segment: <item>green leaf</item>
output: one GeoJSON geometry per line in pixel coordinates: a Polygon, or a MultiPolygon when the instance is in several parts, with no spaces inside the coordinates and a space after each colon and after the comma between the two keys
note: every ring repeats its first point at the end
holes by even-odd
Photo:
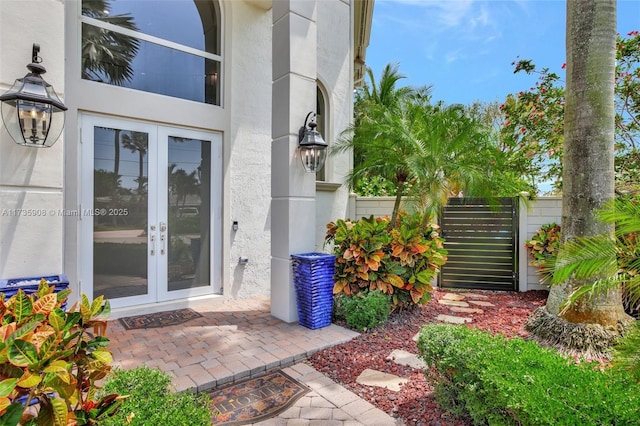
{"type": "Polygon", "coordinates": [[[56,309],[50,313],[48,319],[50,324],[56,331],[60,331],[64,329],[65,323],[65,316],[64,312],[60,309],[56,309]]]}
{"type": "Polygon", "coordinates": [[[55,352],[57,348],[55,344],[57,340],[57,334],[51,334],[40,346],[39,354],[39,358],[41,362],[45,362],[49,360],[55,352]]]}
{"type": "Polygon", "coordinates": [[[25,367],[38,362],[38,355],[36,346],[29,342],[17,339],[8,347],[8,354],[10,362],[15,365],[21,367],[25,367]]]}
{"type": "Polygon", "coordinates": [[[68,297],[71,293],[71,289],[65,289],[56,293],[57,301],[60,303],[67,299],[68,297]]]}
{"type": "Polygon", "coordinates": [[[18,381],[19,380],[15,378],[13,379],[6,379],[1,381],[0,384],[0,397],[7,397],[14,389],[18,381]]]}
{"type": "Polygon", "coordinates": [[[418,281],[424,284],[430,284],[432,280],[435,272],[429,269],[425,269],[416,274],[416,279],[417,277],[418,281]]]}
{"type": "Polygon", "coordinates": [[[105,296],[101,295],[100,296],[94,299],[91,305],[91,313],[92,317],[94,317],[99,314],[102,308],[103,304],[104,297],[105,296]]]}
{"type": "Polygon", "coordinates": [[[18,403],[14,403],[9,406],[4,414],[0,418],[0,426],[17,426],[21,418],[23,412],[23,408],[22,404],[18,403]]]}
{"type": "Polygon", "coordinates": [[[392,274],[387,274],[385,278],[385,281],[390,283],[395,287],[401,288],[404,286],[404,282],[400,276],[392,274]]]}
{"type": "Polygon", "coordinates": [[[94,358],[101,363],[106,365],[111,363],[113,361],[113,357],[110,351],[106,349],[97,349],[90,355],[94,358]]]}
{"type": "Polygon", "coordinates": [[[51,403],[53,410],[54,426],[66,426],[67,422],[67,406],[65,400],[58,398],[51,399],[51,403]]]}
{"type": "Polygon", "coordinates": [[[65,326],[64,327],[64,331],[68,331],[80,322],[82,318],[82,315],[78,312],[69,312],[71,313],[67,313],[66,318],[65,326]]]}
{"type": "Polygon", "coordinates": [[[31,299],[21,290],[15,295],[14,306],[14,312],[17,324],[20,324],[26,319],[33,314],[33,305],[31,299]]]}

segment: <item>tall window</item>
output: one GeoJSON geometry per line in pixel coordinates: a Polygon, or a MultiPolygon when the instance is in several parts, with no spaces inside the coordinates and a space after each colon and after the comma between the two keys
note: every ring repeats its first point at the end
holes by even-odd
{"type": "MultiPolygon", "coordinates": [[[[328,126],[327,124],[328,118],[326,113],[327,111],[325,99],[323,92],[319,86],[317,87],[316,106],[316,117],[317,129],[320,133],[326,142],[329,143],[328,134],[328,126]]],[[[316,181],[326,181],[326,172],[327,166],[325,161],[325,165],[321,169],[316,172],[316,181]]],[[[329,160],[327,157],[327,161],[329,160]]]]}
{"type": "Polygon", "coordinates": [[[213,0],[82,0],[82,78],[88,80],[220,106],[221,78],[221,49],[220,12],[218,2],[213,0]]]}

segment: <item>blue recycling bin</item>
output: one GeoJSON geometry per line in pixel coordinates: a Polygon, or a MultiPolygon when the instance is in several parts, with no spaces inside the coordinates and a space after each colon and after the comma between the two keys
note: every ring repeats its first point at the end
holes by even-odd
{"type": "Polygon", "coordinates": [[[322,328],[331,324],[333,301],[333,294],[335,263],[335,255],[323,253],[305,253],[292,255],[293,274],[299,320],[299,324],[310,329],[322,328]]]}
{"type": "MultiPolygon", "coordinates": [[[[28,277],[20,278],[0,279],[0,293],[4,293],[7,299],[16,294],[20,288],[27,294],[35,293],[38,290],[40,281],[43,277],[49,285],[54,285],[56,293],[69,288],[69,281],[65,274],[61,274],[59,275],[28,277]]],[[[66,301],[62,308],[66,307],[66,301]]]]}

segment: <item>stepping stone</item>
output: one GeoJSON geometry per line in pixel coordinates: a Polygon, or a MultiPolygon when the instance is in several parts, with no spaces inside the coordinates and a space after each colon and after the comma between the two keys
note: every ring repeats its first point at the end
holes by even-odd
{"type": "Polygon", "coordinates": [[[479,299],[488,299],[489,297],[485,295],[474,293],[466,293],[465,291],[464,295],[468,298],[479,299]]]}
{"type": "Polygon", "coordinates": [[[394,362],[399,365],[408,366],[417,369],[425,369],[427,366],[424,361],[420,359],[417,355],[404,350],[394,349],[386,359],[394,362]]]}
{"type": "Polygon", "coordinates": [[[447,293],[440,299],[444,300],[448,300],[459,301],[465,299],[465,296],[461,294],[455,293],[447,293]]]}
{"type": "Polygon", "coordinates": [[[451,309],[450,310],[454,312],[465,313],[481,313],[485,312],[481,309],[477,308],[469,308],[453,306],[449,308],[451,309]]]}
{"type": "Polygon", "coordinates": [[[468,307],[469,307],[469,304],[465,302],[461,301],[449,300],[442,300],[442,299],[437,302],[440,304],[449,306],[468,307]]]}
{"type": "Polygon", "coordinates": [[[489,302],[483,301],[481,301],[469,300],[469,303],[480,306],[490,307],[495,305],[489,302]]]}
{"type": "Polygon", "coordinates": [[[449,323],[454,324],[463,324],[467,322],[472,322],[472,319],[464,317],[460,317],[447,315],[442,315],[441,313],[436,319],[440,321],[449,323]]]}
{"type": "Polygon", "coordinates": [[[367,386],[374,386],[386,388],[397,392],[401,389],[401,385],[406,384],[409,380],[398,376],[374,370],[370,369],[366,369],[357,377],[356,382],[367,386]]]}

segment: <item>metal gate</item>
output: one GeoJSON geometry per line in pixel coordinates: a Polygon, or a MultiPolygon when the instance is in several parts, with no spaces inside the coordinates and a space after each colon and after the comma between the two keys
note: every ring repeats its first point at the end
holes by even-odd
{"type": "Polygon", "coordinates": [[[448,251],[448,261],[441,269],[439,285],[446,288],[462,288],[496,290],[517,290],[518,286],[517,270],[518,260],[518,198],[501,198],[489,203],[483,199],[471,198],[451,198],[441,212],[440,221],[442,234],[445,239],[445,247],[448,251]]]}

